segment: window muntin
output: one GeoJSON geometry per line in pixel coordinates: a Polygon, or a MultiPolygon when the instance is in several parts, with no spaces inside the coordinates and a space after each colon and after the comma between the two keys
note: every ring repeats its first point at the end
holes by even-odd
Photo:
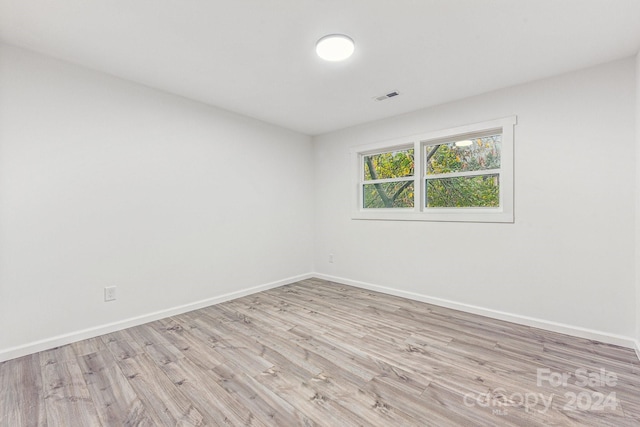
{"type": "Polygon", "coordinates": [[[441,130],[354,147],[350,150],[353,163],[355,180],[352,219],[440,221],[487,222],[514,222],[513,185],[514,129],[518,119],[514,116],[441,130]],[[413,152],[413,168],[405,169],[389,167],[383,163],[394,157],[394,153],[406,156],[413,152]],[[435,162],[436,156],[447,157],[448,161],[435,162]],[[384,202],[381,192],[394,203],[384,202]],[[428,152],[437,148],[429,159],[428,152]],[[373,167],[369,168],[368,162],[374,162],[373,167]],[[479,189],[472,197],[468,194],[479,189]]]}

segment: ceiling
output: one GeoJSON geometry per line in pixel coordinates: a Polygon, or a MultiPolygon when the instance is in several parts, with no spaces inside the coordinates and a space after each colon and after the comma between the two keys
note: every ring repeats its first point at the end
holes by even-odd
{"type": "Polygon", "coordinates": [[[362,123],[629,56],[640,50],[640,0],[55,0],[0,0],[0,41],[33,50],[123,78],[311,135],[316,135],[362,123]],[[356,41],[355,55],[343,63],[324,62],[314,54],[315,41],[329,33],[346,33],[356,41]],[[381,102],[372,98],[396,90],[401,95],[381,102]]]}

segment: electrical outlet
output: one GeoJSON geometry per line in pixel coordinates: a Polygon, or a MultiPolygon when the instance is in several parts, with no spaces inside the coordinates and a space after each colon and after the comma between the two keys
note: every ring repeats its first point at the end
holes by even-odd
{"type": "Polygon", "coordinates": [[[116,286],[111,286],[109,287],[105,287],[104,290],[104,298],[105,302],[116,300],[116,286]]]}
{"type": "Polygon", "coordinates": [[[335,254],[331,253],[329,255],[329,263],[334,263],[334,255],[335,254]]]}

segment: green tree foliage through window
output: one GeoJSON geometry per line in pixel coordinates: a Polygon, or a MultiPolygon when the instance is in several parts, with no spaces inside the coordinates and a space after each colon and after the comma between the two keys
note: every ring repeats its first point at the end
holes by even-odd
{"type": "Polygon", "coordinates": [[[426,147],[426,204],[427,208],[440,207],[496,207],[500,206],[499,175],[488,172],[500,168],[501,134],[465,140],[466,144],[458,142],[430,146],[426,147]],[[464,176],[455,176],[462,172],[464,176]]]}
{"type": "Polygon", "coordinates": [[[352,182],[350,203],[352,219],[361,220],[514,223],[514,127],[518,124],[516,115],[476,123],[472,123],[446,129],[439,129],[350,147],[349,153],[352,166],[352,182]]]}
{"type": "Polygon", "coordinates": [[[363,202],[365,208],[401,208],[414,206],[414,183],[413,178],[415,165],[413,148],[404,150],[375,154],[364,157],[364,175],[363,202]]]}
{"type": "MultiPolygon", "coordinates": [[[[426,208],[450,207],[460,208],[467,207],[500,207],[500,185],[499,178],[501,143],[501,135],[497,134],[459,141],[426,146],[423,159],[425,167],[425,204],[426,208]]],[[[413,147],[363,156],[363,208],[414,208],[415,192],[415,155],[413,147]]]]}
{"type": "Polygon", "coordinates": [[[427,180],[427,207],[499,207],[499,182],[498,175],[480,175],[482,176],[458,177],[427,180]]]}

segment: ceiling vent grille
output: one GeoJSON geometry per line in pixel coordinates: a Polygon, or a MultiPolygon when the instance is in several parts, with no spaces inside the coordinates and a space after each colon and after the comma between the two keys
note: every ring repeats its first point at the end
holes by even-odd
{"type": "Polygon", "coordinates": [[[390,98],[395,97],[399,95],[399,92],[397,91],[393,91],[384,95],[375,97],[373,98],[377,101],[382,101],[390,98]]]}

